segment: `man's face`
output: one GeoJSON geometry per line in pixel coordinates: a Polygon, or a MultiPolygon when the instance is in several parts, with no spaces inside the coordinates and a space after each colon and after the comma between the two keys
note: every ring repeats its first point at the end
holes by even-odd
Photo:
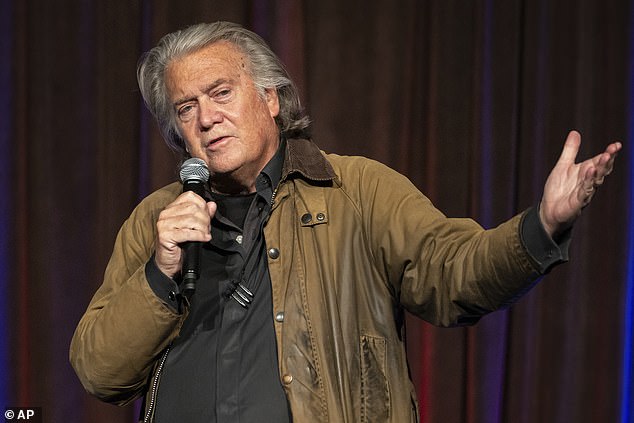
{"type": "Polygon", "coordinates": [[[214,178],[227,179],[242,184],[251,191],[256,177],[275,153],[279,144],[279,132],[274,119],[279,114],[279,102],[275,89],[266,90],[263,96],[259,93],[249,73],[250,63],[241,50],[229,42],[221,41],[207,46],[202,49],[171,62],[166,69],[166,83],[168,94],[176,115],[177,124],[191,156],[203,159],[209,167],[213,187],[214,178]]]}

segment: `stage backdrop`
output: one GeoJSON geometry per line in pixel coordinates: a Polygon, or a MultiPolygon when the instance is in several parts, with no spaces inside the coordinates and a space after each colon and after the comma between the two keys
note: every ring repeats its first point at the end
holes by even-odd
{"type": "Polygon", "coordinates": [[[163,145],[154,123],[142,104],[134,76],[138,57],[165,33],[195,22],[221,20],[238,21],[262,35],[287,64],[313,120],[315,141],[326,151],[374,157],[405,174],[449,216],[471,216],[489,228],[539,201],[543,182],[557,158],[569,128],[583,133],[582,157],[589,157],[615,138],[625,142],[614,173],[575,226],[570,263],[556,269],[515,306],[486,317],[474,328],[440,329],[408,317],[408,347],[412,375],[417,386],[423,422],[451,423],[456,422],[609,422],[632,423],[632,301],[634,262],[632,205],[634,21],[633,1],[563,0],[376,0],[267,1],[263,0],[117,1],[68,0],[64,2],[0,1],[0,406],[41,406],[47,422],[133,422],[136,410],[102,404],[85,393],[67,361],[72,332],[99,284],[118,229],[138,201],[153,190],[175,179],[176,159],[163,145]]]}

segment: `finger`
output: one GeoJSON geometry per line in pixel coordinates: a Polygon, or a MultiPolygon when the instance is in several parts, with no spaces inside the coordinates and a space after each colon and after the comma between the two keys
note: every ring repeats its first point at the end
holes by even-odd
{"type": "Polygon", "coordinates": [[[157,221],[158,237],[162,240],[172,245],[188,241],[208,241],[211,235],[208,220],[192,217],[180,217],[161,220],[157,221]]]}
{"type": "Polygon", "coordinates": [[[608,175],[612,172],[614,165],[615,160],[619,149],[614,150],[609,148],[605,152],[595,157],[593,161],[597,170],[597,181],[600,185],[603,181],[604,177],[608,175]],[[613,151],[612,153],[609,151],[613,151]]]}
{"type": "Polygon", "coordinates": [[[602,153],[602,154],[598,156],[594,167],[596,171],[594,178],[593,183],[595,187],[602,185],[604,181],[605,176],[611,172],[612,166],[613,161],[611,160],[610,155],[606,153],[602,153]]]}
{"type": "Polygon", "coordinates": [[[208,241],[210,237],[210,225],[211,217],[210,210],[205,202],[202,207],[192,202],[185,202],[187,203],[176,204],[161,211],[157,223],[158,236],[172,243],[179,243],[187,241],[208,241]]]}
{"type": "Polygon", "coordinates": [[[559,163],[574,164],[576,157],[578,153],[581,142],[581,137],[578,132],[573,130],[569,134],[565,142],[561,155],[559,159],[559,163]]]}
{"type": "Polygon", "coordinates": [[[577,191],[577,199],[582,205],[583,208],[588,205],[596,191],[596,188],[594,183],[596,175],[596,169],[589,165],[586,169],[582,170],[582,180],[577,191]]]}
{"type": "Polygon", "coordinates": [[[159,215],[159,220],[163,219],[178,218],[186,218],[189,216],[198,216],[203,219],[210,220],[211,216],[208,211],[207,204],[202,198],[187,197],[179,199],[165,207],[159,215]]]}
{"type": "Polygon", "coordinates": [[[613,156],[615,155],[621,150],[622,146],[621,142],[617,142],[619,141],[612,143],[606,148],[606,152],[613,156]]]}
{"type": "Polygon", "coordinates": [[[168,208],[180,206],[184,204],[195,204],[199,207],[204,207],[206,201],[201,197],[192,191],[188,191],[181,194],[171,203],[165,208],[168,208]]]}
{"type": "Polygon", "coordinates": [[[610,174],[612,172],[614,163],[617,156],[622,147],[622,145],[619,141],[615,143],[611,144],[606,148],[606,152],[609,156],[606,166],[606,175],[610,174]]]}
{"type": "Polygon", "coordinates": [[[167,222],[168,225],[173,225],[169,228],[175,231],[181,231],[186,236],[190,233],[200,233],[204,235],[209,232],[209,227],[208,222],[206,219],[193,216],[182,219],[175,220],[172,222],[167,222]]]}
{"type": "Polygon", "coordinates": [[[594,189],[594,185],[597,178],[597,170],[595,167],[589,166],[584,172],[584,180],[583,185],[586,190],[594,189]]]}
{"type": "Polygon", "coordinates": [[[215,215],[217,209],[217,205],[215,202],[211,201],[206,204],[208,213],[209,213],[210,218],[213,218],[215,215]]]}

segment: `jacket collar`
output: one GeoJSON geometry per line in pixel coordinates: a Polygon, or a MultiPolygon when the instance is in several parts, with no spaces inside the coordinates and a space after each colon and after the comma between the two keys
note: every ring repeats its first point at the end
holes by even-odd
{"type": "Polygon", "coordinates": [[[292,174],[297,173],[310,180],[319,181],[335,180],[336,176],[335,171],[316,145],[312,141],[305,139],[287,139],[286,152],[282,173],[282,181],[292,174]]]}

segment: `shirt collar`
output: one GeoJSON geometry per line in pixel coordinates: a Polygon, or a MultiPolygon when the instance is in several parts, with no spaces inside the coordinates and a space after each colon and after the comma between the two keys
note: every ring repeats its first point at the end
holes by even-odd
{"type": "Polygon", "coordinates": [[[259,195],[263,196],[267,203],[271,204],[273,193],[281,180],[285,154],[286,144],[286,140],[281,136],[279,147],[275,154],[266,165],[256,180],[256,191],[259,195]]]}
{"type": "MultiPolygon", "coordinates": [[[[281,179],[284,162],[285,151],[286,147],[286,140],[281,136],[280,144],[275,154],[267,164],[262,171],[261,175],[265,176],[270,184],[271,187],[275,188],[279,183],[281,179]]],[[[258,190],[256,182],[256,190],[260,191],[258,190]]]]}

